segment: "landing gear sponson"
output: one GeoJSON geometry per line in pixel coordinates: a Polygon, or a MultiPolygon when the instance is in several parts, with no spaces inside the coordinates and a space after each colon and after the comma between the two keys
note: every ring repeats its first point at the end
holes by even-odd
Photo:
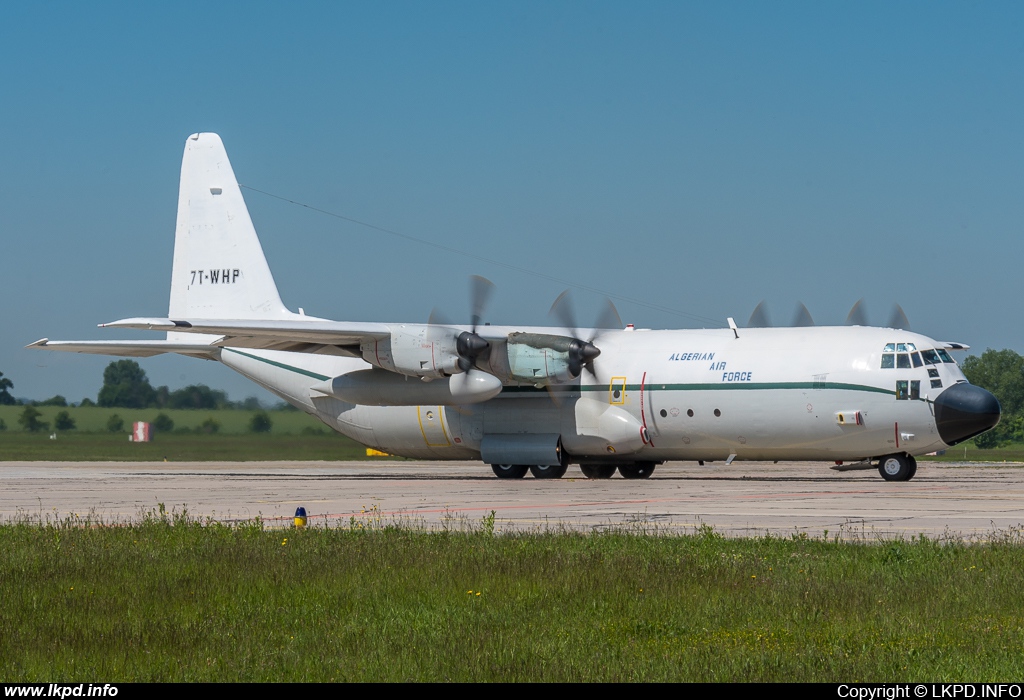
{"type": "MultiPolygon", "coordinates": [[[[626,479],[648,479],[656,467],[656,462],[638,462],[626,464],[581,464],[580,468],[584,476],[589,479],[607,479],[612,477],[616,470],[626,479]]],[[[563,477],[568,469],[568,465],[529,465],[491,464],[492,470],[498,478],[513,479],[523,478],[528,471],[537,479],[555,479],[563,477]]]]}
{"type": "MultiPolygon", "coordinates": [[[[610,479],[617,470],[624,479],[648,479],[656,468],[656,462],[639,462],[626,464],[580,464],[582,475],[589,479],[610,479]]],[[[527,465],[491,464],[492,470],[498,478],[514,479],[523,478],[529,471],[537,479],[561,479],[567,471],[569,465],[527,465]]],[[[878,460],[878,470],[883,479],[890,481],[908,481],[916,475],[917,463],[914,457],[904,453],[885,455],[878,460]]]]}

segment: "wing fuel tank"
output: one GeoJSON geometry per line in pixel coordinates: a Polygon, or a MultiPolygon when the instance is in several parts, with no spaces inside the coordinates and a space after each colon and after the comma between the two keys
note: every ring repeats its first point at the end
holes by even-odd
{"type": "Polygon", "coordinates": [[[368,369],[346,373],[312,387],[311,391],[336,398],[349,403],[369,406],[462,405],[478,403],[489,400],[501,392],[503,383],[497,378],[482,371],[473,371],[427,382],[395,373],[377,369],[368,369]]]}

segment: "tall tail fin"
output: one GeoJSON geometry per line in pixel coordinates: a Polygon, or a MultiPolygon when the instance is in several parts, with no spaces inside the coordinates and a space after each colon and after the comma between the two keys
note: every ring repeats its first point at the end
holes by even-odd
{"type": "MultiPolygon", "coordinates": [[[[181,171],[169,309],[169,318],[230,319],[283,319],[293,317],[282,302],[220,137],[212,133],[197,133],[186,140],[181,171]]],[[[168,333],[170,341],[183,334],[168,333]]],[[[193,334],[187,339],[194,343],[198,338],[193,334]]]]}

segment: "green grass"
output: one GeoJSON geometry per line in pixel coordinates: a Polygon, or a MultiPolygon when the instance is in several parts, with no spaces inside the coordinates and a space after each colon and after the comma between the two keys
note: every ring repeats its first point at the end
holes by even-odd
{"type": "Polygon", "coordinates": [[[795,538],[725,539],[706,529],[690,537],[655,537],[625,532],[586,535],[562,533],[494,534],[487,518],[481,527],[429,533],[406,527],[375,525],[372,514],[339,530],[265,531],[258,523],[234,527],[156,516],[131,526],[97,527],[80,522],[0,525],[0,675],[7,681],[309,681],[1017,681],[1024,673],[1024,596],[1019,585],[1022,538],[1012,533],[985,544],[916,540],[869,544],[795,538]]]}

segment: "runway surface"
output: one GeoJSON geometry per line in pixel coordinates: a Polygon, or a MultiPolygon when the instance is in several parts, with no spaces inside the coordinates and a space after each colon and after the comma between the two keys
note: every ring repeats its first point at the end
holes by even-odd
{"type": "Polygon", "coordinates": [[[367,462],[161,463],[78,463],[0,462],[0,518],[58,519],[73,514],[113,523],[134,520],[163,503],[167,509],[226,522],[262,517],[269,526],[288,526],[297,506],[305,506],[312,525],[348,526],[354,522],[370,526],[399,522],[418,527],[477,527],[493,509],[498,530],[638,528],[666,534],[691,532],[705,524],[727,535],[841,535],[848,538],[912,537],[922,533],[930,537],[957,536],[982,539],[1024,526],[1024,465],[959,465],[922,462],[911,482],[884,482],[876,471],[835,472],[823,464],[783,463],[735,463],[729,467],[673,463],[659,466],[650,480],[586,480],[575,466],[560,480],[498,480],[487,466],[475,463],[367,462]]]}

